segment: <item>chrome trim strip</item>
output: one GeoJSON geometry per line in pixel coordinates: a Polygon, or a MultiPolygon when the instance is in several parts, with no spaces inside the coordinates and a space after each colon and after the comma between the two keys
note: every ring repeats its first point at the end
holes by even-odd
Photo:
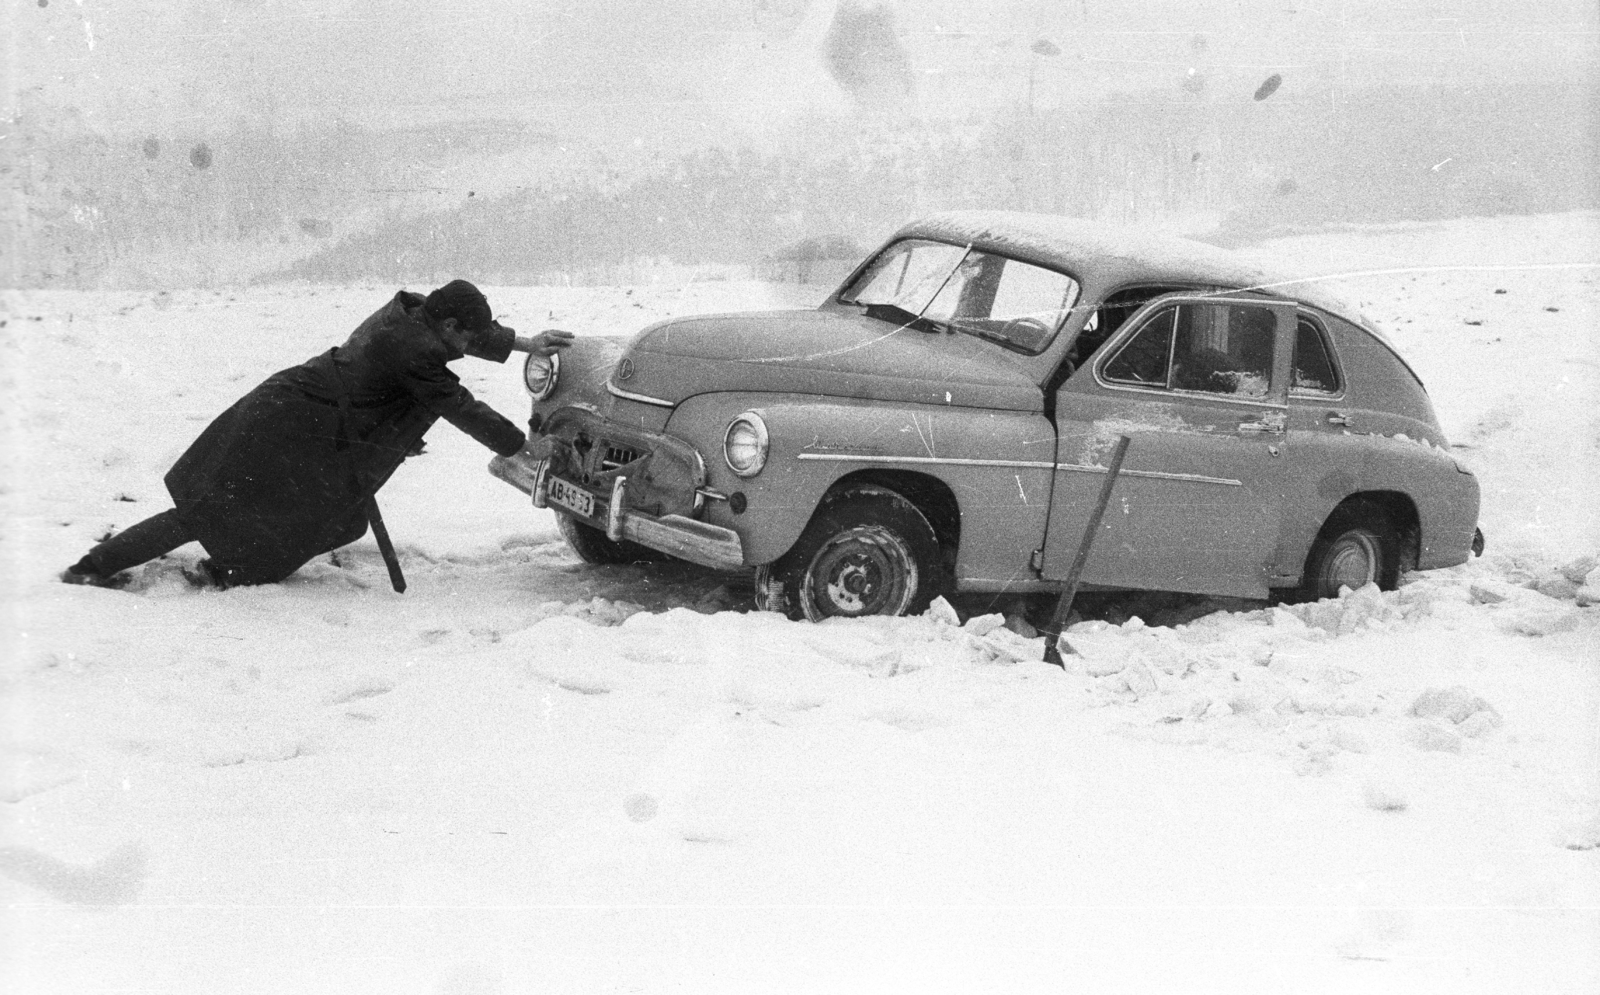
{"type": "Polygon", "coordinates": [[[1056,466],[1051,461],[1019,461],[965,458],[946,458],[911,456],[898,456],[857,454],[799,453],[797,459],[804,460],[929,464],[1018,468],[1051,469],[1056,466]]]}
{"type": "MultiPolygon", "coordinates": [[[[1123,469],[1118,472],[1120,476],[1140,477],[1232,486],[1242,486],[1242,480],[1212,477],[1202,475],[1123,469]]],[[[1075,464],[1058,464],[1057,470],[1103,474],[1109,472],[1107,467],[1075,464]]]]}
{"type": "Polygon", "coordinates": [[[1255,399],[1239,395],[1231,395],[1158,386],[1143,386],[1106,380],[1101,378],[1098,366],[1094,371],[1094,382],[1105,390],[1123,393],[1131,393],[1154,399],[1163,397],[1168,404],[1183,402],[1214,402],[1224,405],[1285,409],[1287,405],[1269,399],[1255,399]]]}
{"type": "Polygon", "coordinates": [[[670,401],[628,391],[617,387],[608,380],[605,385],[609,393],[620,398],[650,405],[672,408],[676,407],[676,402],[670,401]]]}
{"type": "MultiPolygon", "coordinates": [[[[1048,469],[1102,474],[1108,472],[1107,467],[1075,464],[1058,464],[1040,461],[1016,461],[962,458],[945,458],[910,456],[883,456],[860,454],[836,454],[802,453],[797,457],[802,460],[977,466],[1013,468],[1048,469]]],[[[1242,480],[1219,478],[1200,475],[1123,469],[1120,475],[1234,486],[1242,486],[1242,480]]]]}

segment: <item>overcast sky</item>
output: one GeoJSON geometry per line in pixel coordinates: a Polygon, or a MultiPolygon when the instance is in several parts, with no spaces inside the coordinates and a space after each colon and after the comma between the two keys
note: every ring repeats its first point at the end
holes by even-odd
{"type": "MultiPolygon", "coordinates": [[[[797,107],[840,106],[843,95],[824,67],[820,46],[840,0],[586,0],[561,4],[528,0],[9,0],[11,100],[30,95],[56,107],[76,106],[97,129],[187,125],[248,113],[288,121],[338,115],[364,123],[391,124],[453,115],[541,117],[650,107],[715,123],[797,107]]],[[[1348,0],[890,0],[897,37],[923,98],[1016,99],[1031,74],[1043,103],[1114,90],[1178,84],[1190,70],[1245,82],[1276,72],[1290,78],[1339,79],[1352,85],[1383,79],[1498,82],[1596,79],[1597,5],[1593,0],[1451,0],[1435,4],[1348,0]],[[1027,46],[1048,38],[1061,54],[1035,57],[1027,46]]]]}

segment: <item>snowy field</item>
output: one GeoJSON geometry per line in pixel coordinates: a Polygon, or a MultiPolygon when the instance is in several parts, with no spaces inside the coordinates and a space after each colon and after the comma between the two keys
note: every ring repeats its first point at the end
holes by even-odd
{"type": "MultiPolygon", "coordinates": [[[[565,550],[550,515],[484,472],[489,453],[443,424],[380,496],[411,586],[394,595],[370,538],[274,587],[195,592],[179,576],[197,546],[141,570],[129,592],[62,586],[54,576],[103,534],[170,506],[159,478],[206,422],[266,375],[335,344],[397,288],[274,286],[226,292],[8,292],[3,318],[4,598],[0,988],[9,993],[344,993],[863,992],[1572,993],[1600,991],[1600,606],[1594,555],[1600,551],[1600,214],[1421,224],[1283,240],[1251,250],[1300,271],[1332,275],[1386,327],[1428,386],[1449,438],[1481,477],[1487,555],[1461,568],[1412,576],[1400,590],[1294,607],[1231,604],[1226,612],[1138,597],[1076,628],[1066,671],[1038,662],[1042,647],[983,616],[802,624],[748,611],[749,580],[680,566],[586,567],[565,550]]],[[[629,288],[488,288],[498,314],[515,327],[618,335],[670,314],[815,303],[820,289],[718,282],[629,288]]],[[[471,388],[517,421],[526,413],[517,369],[467,360],[456,365],[471,388]]]]}

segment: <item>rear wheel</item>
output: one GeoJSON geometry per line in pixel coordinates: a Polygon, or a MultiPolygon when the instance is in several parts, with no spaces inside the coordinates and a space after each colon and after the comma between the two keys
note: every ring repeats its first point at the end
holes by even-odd
{"type": "Polygon", "coordinates": [[[668,558],[666,554],[630,541],[614,542],[602,531],[561,512],[556,512],[557,527],[568,544],[583,562],[594,564],[623,564],[641,562],[657,562],[668,558]]]}
{"type": "Polygon", "coordinates": [[[1359,500],[1339,507],[1324,524],[1308,556],[1300,591],[1308,599],[1337,597],[1341,588],[1359,589],[1369,583],[1375,583],[1383,590],[1392,590],[1397,586],[1400,570],[1401,539],[1388,514],[1376,504],[1359,500]]]}
{"type": "Polygon", "coordinates": [[[915,614],[925,610],[939,589],[939,545],[932,527],[916,506],[896,492],[881,487],[866,486],[848,489],[826,499],[791,550],[772,564],[756,567],[756,599],[760,609],[781,612],[793,619],[821,620],[826,617],[915,614]]]}

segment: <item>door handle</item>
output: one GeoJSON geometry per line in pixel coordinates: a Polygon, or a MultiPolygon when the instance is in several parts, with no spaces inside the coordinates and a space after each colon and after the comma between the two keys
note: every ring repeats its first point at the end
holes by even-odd
{"type": "Polygon", "coordinates": [[[1284,415],[1270,414],[1265,416],[1258,422],[1241,422],[1238,427],[1238,431],[1243,434],[1260,434],[1265,433],[1280,434],[1285,430],[1286,419],[1284,415]]]}
{"type": "Polygon", "coordinates": [[[1351,423],[1351,418],[1348,413],[1335,411],[1329,411],[1326,415],[1325,421],[1331,425],[1349,426],[1351,423]]]}

